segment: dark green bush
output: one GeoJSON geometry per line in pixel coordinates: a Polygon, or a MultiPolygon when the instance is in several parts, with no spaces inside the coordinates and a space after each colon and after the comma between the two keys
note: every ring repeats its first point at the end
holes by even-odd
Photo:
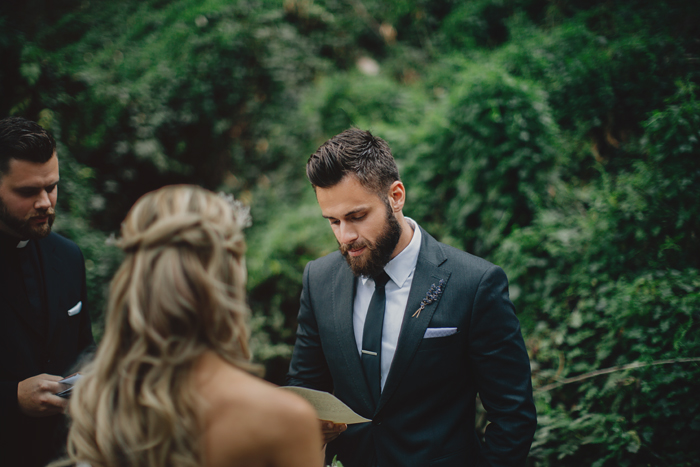
{"type": "MultiPolygon", "coordinates": [[[[528,311],[528,344],[533,361],[535,387],[568,377],[626,364],[697,357],[700,353],[700,276],[698,272],[698,230],[696,202],[700,194],[700,172],[696,157],[700,154],[700,105],[686,89],[663,110],[655,113],[643,125],[647,133],[625,155],[631,161],[613,175],[600,166],[601,176],[583,190],[559,182],[552,207],[540,210],[532,226],[514,231],[503,243],[495,255],[497,263],[506,265],[515,288],[516,307],[528,311]]],[[[538,408],[543,416],[531,456],[537,465],[553,465],[566,458],[566,465],[686,465],[700,453],[695,442],[700,429],[697,393],[700,364],[691,362],[632,370],[600,376],[538,394],[538,408]],[[662,431],[661,420],[668,424],[662,431]]]]}
{"type": "Polygon", "coordinates": [[[495,47],[507,41],[509,32],[505,21],[513,12],[511,2],[487,0],[478,0],[464,3],[455,9],[445,19],[441,27],[441,31],[449,48],[466,51],[479,47],[495,47]]]}
{"type": "Polygon", "coordinates": [[[402,148],[408,161],[403,173],[409,189],[409,211],[430,230],[466,250],[483,256],[492,251],[514,227],[529,225],[537,207],[545,196],[550,177],[556,161],[557,128],[551,117],[545,94],[534,83],[513,77],[498,67],[487,65],[466,67],[458,80],[459,84],[450,92],[446,103],[435,112],[446,113],[443,119],[436,118],[434,126],[426,128],[408,143],[411,147],[402,148]]]}

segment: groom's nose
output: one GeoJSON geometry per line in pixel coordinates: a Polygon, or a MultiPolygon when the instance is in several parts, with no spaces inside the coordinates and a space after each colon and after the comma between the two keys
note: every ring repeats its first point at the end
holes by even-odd
{"type": "Polygon", "coordinates": [[[338,241],[343,244],[350,245],[356,241],[359,237],[356,229],[353,225],[349,223],[341,222],[339,229],[339,236],[338,241]]]}

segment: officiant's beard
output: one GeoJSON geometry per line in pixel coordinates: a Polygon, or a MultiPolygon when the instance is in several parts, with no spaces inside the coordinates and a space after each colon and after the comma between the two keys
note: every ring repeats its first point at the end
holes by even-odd
{"type": "Polygon", "coordinates": [[[49,235],[55,219],[55,212],[53,207],[41,212],[33,211],[30,217],[23,219],[13,216],[0,196],[0,221],[22,239],[40,239],[49,235]],[[34,225],[31,219],[35,217],[48,217],[47,222],[38,225],[34,225]]]}
{"type": "Polygon", "coordinates": [[[402,234],[402,229],[391,208],[387,202],[386,207],[386,224],[384,228],[377,238],[375,242],[371,242],[364,240],[350,244],[339,244],[340,250],[355,276],[366,276],[373,277],[382,272],[385,265],[389,262],[402,234]],[[353,257],[349,255],[349,251],[359,249],[367,246],[367,252],[359,257],[353,257]]]}

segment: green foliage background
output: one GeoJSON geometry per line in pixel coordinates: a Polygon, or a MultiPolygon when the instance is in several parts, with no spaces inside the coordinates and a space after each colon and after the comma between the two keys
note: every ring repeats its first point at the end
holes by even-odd
{"type": "Polygon", "coordinates": [[[700,78],[699,3],[686,1],[410,0],[225,0],[66,0],[61,2],[5,1],[0,7],[0,115],[20,115],[37,120],[57,136],[62,179],[57,230],[78,242],[85,254],[96,336],[100,337],[106,289],[121,256],[107,241],[139,195],[169,183],[192,183],[233,193],[251,206],[255,224],[247,231],[249,284],[254,349],[271,382],[282,382],[293,341],[302,270],[306,262],[336,249],[335,243],[303,175],[306,158],[326,139],[354,124],[387,139],[399,162],[409,198],[405,212],[441,240],[500,264],[507,272],[531,358],[540,425],[527,463],[533,466],[691,466],[700,457],[700,364],[683,360],[700,357],[700,106],[696,96],[700,78]],[[570,378],[613,366],[672,361],[568,382],[570,378]]]}

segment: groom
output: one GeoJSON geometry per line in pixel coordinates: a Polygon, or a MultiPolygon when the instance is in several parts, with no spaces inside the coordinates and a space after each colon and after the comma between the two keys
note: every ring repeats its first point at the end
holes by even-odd
{"type": "Polygon", "coordinates": [[[331,392],[359,414],[373,421],[349,426],[324,423],[328,461],[336,455],[346,467],[373,466],[523,466],[535,431],[536,417],[532,395],[529,360],[508,292],[508,281],[502,269],[486,261],[436,241],[415,222],[403,215],[406,191],[387,143],[359,129],[349,129],[325,142],[309,159],[306,170],[324,217],[328,220],[341,250],[309,263],[304,272],[296,342],[288,376],[288,384],[331,392]],[[482,441],[475,432],[475,399],[478,392],[490,421],[482,441]]]}

